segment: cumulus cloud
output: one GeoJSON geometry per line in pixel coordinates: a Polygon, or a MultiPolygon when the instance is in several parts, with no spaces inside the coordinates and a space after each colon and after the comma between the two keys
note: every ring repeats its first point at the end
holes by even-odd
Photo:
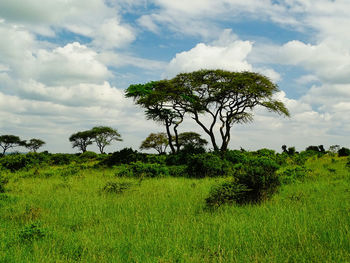
{"type": "Polygon", "coordinates": [[[221,69],[235,71],[248,71],[252,69],[252,66],[245,60],[252,48],[252,43],[248,41],[242,41],[238,40],[226,47],[220,46],[213,46],[202,43],[200,43],[190,50],[179,53],[170,61],[167,71],[169,75],[173,76],[181,72],[188,72],[201,69],[221,69]]]}

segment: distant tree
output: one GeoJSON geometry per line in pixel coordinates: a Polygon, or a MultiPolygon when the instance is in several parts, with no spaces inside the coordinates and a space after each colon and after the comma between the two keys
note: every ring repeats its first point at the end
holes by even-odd
{"type": "Polygon", "coordinates": [[[126,97],[130,97],[134,99],[135,103],[145,109],[146,118],[155,121],[164,125],[166,130],[166,134],[168,138],[168,144],[172,152],[175,153],[179,151],[180,147],[178,143],[178,127],[183,121],[185,113],[185,110],[178,104],[179,92],[175,87],[170,80],[161,80],[159,81],[152,81],[145,84],[140,84],[130,85],[125,92],[126,97]]]}
{"type": "Polygon", "coordinates": [[[283,153],[287,153],[289,155],[293,155],[297,152],[296,151],[295,147],[289,147],[288,150],[286,145],[282,145],[282,147],[283,153]]]}
{"type": "Polygon", "coordinates": [[[201,135],[195,132],[184,132],[179,134],[178,139],[180,147],[184,148],[185,147],[190,146],[196,148],[201,148],[208,144],[208,141],[204,139],[201,138],[201,135]]]}
{"type": "Polygon", "coordinates": [[[34,139],[31,139],[27,142],[25,142],[25,147],[30,150],[34,152],[35,152],[41,147],[45,144],[45,142],[39,139],[32,138],[34,139]]]}
{"type": "Polygon", "coordinates": [[[148,149],[154,149],[160,154],[162,154],[166,152],[166,148],[168,147],[168,138],[166,133],[151,133],[142,143],[140,147],[141,150],[148,149]]]}
{"type": "Polygon", "coordinates": [[[69,141],[72,142],[72,147],[75,148],[79,148],[83,153],[86,152],[87,148],[87,146],[92,144],[94,136],[91,130],[85,130],[87,131],[83,131],[72,134],[69,138],[69,141]]]}
{"type": "Polygon", "coordinates": [[[338,150],[338,155],[339,157],[350,156],[350,149],[346,148],[347,147],[343,147],[338,150]]]}
{"type": "Polygon", "coordinates": [[[25,142],[21,140],[18,136],[12,135],[4,135],[0,136],[0,147],[2,147],[3,151],[3,153],[1,154],[5,155],[5,153],[8,149],[13,148],[19,146],[24,146],[25,144],[25,142]]]}
{"type": "Polygon", "coordinates": [[[108,145],[110,145],[112,141],[122,141],[121,136],[116,129],[110,128],[112,127],[102,126],[99,126],[95,127],[91,130],[93,139],[96,143],[99,149],[101,154],[104,153],[104,148],[108,145]]]}
{"type": "Polygon", "coordinates": [[[337,153],[339,151],[340,147],[340,145],[332,145],[329,147],[329,151],[332,153],[337,153]]]}

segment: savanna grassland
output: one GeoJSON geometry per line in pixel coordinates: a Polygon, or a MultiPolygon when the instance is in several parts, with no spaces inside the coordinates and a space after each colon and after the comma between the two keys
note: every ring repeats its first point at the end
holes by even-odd
{"type": "Polygon", "coordinates": [[[259,203],[221,205],[214,209],[208,209],[205,201],[213,186],[225,181],[226,177],[189,178],[184,176],[160,176],[152,178],[144,177],[120,176],[121,166],[105,167],[97,167],[94,161],[81,164],[53,165],[44,165],[16,171],[2,170],[3,191],[0,195],[0,262],[164,262],[350,262],[350,171],[347,157],[338,157],[326,154],[322,156],[312,156],[302,165],[303,169],[296,173],[292,174],[295,164],[281,166],[277,172],[282,182],[277,191],[269,200],[259,203]]]}

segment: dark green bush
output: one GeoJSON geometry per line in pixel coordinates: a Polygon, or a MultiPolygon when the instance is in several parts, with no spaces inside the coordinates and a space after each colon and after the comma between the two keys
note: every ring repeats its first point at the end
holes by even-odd
{"type": "Polygon", "coordinates": [[[92,160],[96,160],[98,158],[98,154],[94,152],[90,151],[87,151],[79,155],[79,159],[84,162],[92,160]]]}
{"type": "Polygon", "coordinates": [[[187,163],[187,172],[190,177],[199,178],[209,177],[226,176],[232,174],[234,167],[229,161],[221,159],[217,154],[213,153],[205,153],[203,154],[198,154],[190,156],[187,163]]]}
{"type": "Polygon", "coordinates": [[[305,166],[301,166],[298,165],[294,166],[288,166],[278,171],[278,175],[280,182],[280,183],[285,184],[293,183],[297,181],[302,181],[306,176],[309,171],[305,166]]]}
{"type": "Polygon", "coordinates": [[[343,147],[342,148],[338,150],[338,156],[341,157],[350,156],[350,149],[343,147]]]}
{"type": "Polygon", "coordinates": [[[8,179],[4,177],[4,176],[0,174],[0,193],[4,193],[5,191],[5,186],[8,182],[8,179]]]}
{"type": "Polygon", "coordinates": [[[238,184],[236,181],[232,180],[231,181],[227,181],[223,183],[213,186],[210,191],[209,196],[205,199],[206,205],[209,208],[217,208],[224,204],[241,203],[245,200],[245,197],[250,190],[244,185],[238,184]]]}
{"type": "Polygon", "coordinates": [[[77,156],[72,154],[64,154],[59,153],[55,154],[52,154],[50,157],[51,163],[54,165],[67,165],[77,160],[77,156]]]}
{"type": "Polygon", "coordinates": [[[102,189],[103,192],[109,193],[120,194],[124,192],[130,188],[133,184],[129,182],[113,182],[109,181],[111,182],[107,182],[105,186],[102,189]]]}
{"type": "Polygon", "coordinates": [[[170,176],[175,177],[188,177],[187,170],[187,166],[185,165],[174,165],[172,166],[167,166],[169,173],[170,176]]]}
{"type": "Polygon", "coordinates": [[[278,187],[280,184],[279,179],[276,173],[279,167],[277,163],[266,157],[252,157],[247,160],[241,168],[241,169],[237,171],[233,179],[216,186],[212,188],[206,202],[207,207],[214,208],[226,203],[230,204],[234,202],[239,204],[254,203],[258,203],[269,198],[276,192],[278,187]]]}
{"type": "Polygon", "coordinates": [[[123,165],[118,167],[116,174],[118,176],[136,177],[140,178],[147,177],[159,177],[168,176],[169,172],[167,167],[156,163],[145,163],[138,161],[132,163],[128,165],[123,165]]]}
{"type": "Polygon", "coordinates": [[[19,235],[19,239],[23,242],[31,242],[35,240],[41,239],[41,238],[45,237],[46,233],[46,231],[42,228],[41,228],[39,223],[31,223],[23,228],[20,232],[19,235]]]}
{"type": "Polygon", "coordinates": [[[249,191],[245,192],[244,198],[240,199],[241,203],[255,203],[269,199],[277,190],[277,189],[280,184],[278,176],[275,172],[279,169],[279,165],[274,161],[268,158],[264,157],[254,157],[249,159],[248,159],[240,171],[236,173],[235,177],[237,180],[237,184],[245,186],[249,191]]]}
{"type": "Polygon", "coordinates": [[[0,160],[0,165],[6,169],[10,170],[13,172],[27,167],[28,169],[30,164],[33,165],[32,160],[29,158],[24,154],[12,154],[10,155],[6,155],[2,158],[0,160]]]}
{"type": "Polygon", "coordinates": [[[145,162],[148,163],[157,163],[163,165],[167,164],[166,163],[166,159],[168,157],[164,154],[158,155],[160,154],[146,154],[145,157],[145,162]]]}
{"type": "Polygon", "coordinates": [[[69,166],[59,170],[59,172],[60,176],[65,177],[72,176],[80,174],[81,168],[80,170],[79,166],[71,165],[73,166],[69,166]]]}
{"type": "Polygon", "coordinates": [[[225,156],[224,156],[226,160],[234,164],[242,163],[246,162],[246,161],[248,157],[246,156],[248,156],[246,152],[244,152],[237,150],[229,150],[225,152],[225,156]]]}
{"type": "Polygon", "coordinates": [[[111,167],[116,165],[125,164],[129,164],[133,162],[142,161],[144,161],[145,157],[145,154],[139,153],[131,148],[125,148],[121,150],[108,155],[108,157],[106,157],[106,159],[101,162],[101,165],[105,165],[111,167]]]}

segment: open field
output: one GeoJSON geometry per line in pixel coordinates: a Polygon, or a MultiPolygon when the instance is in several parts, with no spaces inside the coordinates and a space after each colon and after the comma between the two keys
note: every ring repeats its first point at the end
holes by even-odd
{"type": "Polygon", "coordinates": [[[311,158],[305,165],[310,170],[303,180],[281,186],[278,193],[270,200],[259,205],[231,206],[223,206],[213,211],[205,209],[205,200],[212,186],[225,178],[190,179],[178,177],[152,178],[143,180],[115,177],[115,169],[85,169],[71,175],[61,176],[54,167],[6,174],[10,179],[5,192],[0,195],[0,262],[258,262],[350,262],[350,176],[346,158],[324,156],[320,158],[311,158]],[[108,182],[125,183],[126,191],[102,191],[108,182]]]}

